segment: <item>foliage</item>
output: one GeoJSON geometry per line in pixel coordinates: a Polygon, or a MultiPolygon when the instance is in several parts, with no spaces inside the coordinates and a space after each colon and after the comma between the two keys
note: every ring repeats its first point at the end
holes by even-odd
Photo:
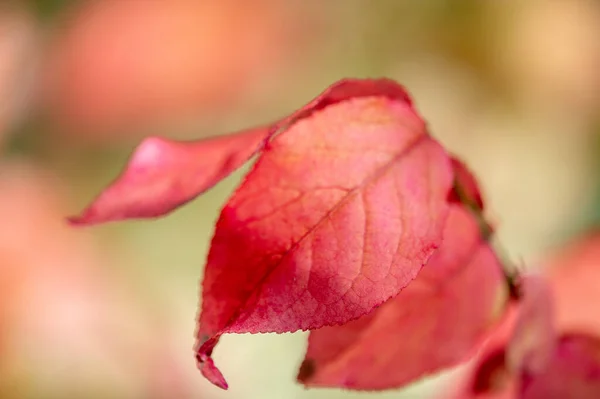
{"type": "MultiPolygon", "coordinates": [[[[515,394],[528,399],[577,392],[580,399],[600,396],[600,362],[597,337],[585,335],[564,335],[553,327],[552,289],[542,278],[517,276],[505,259],[501,259],[490,242],[494,230],[485,219],[485,206],[476,180],[463,163],[453,157],[431,135],[405,89],[390,79],[347,79],[336,83],[299,110],[273,123],[226,136],[184,143],[153,137],[142,141],[123,172],[81,215],[70,219],[73,224],[84,225],[134,218],[152,218],[164,215],[198,196],[255,156],[257,162],[224,206],[216,226],[205,270],[195,352],[199,369],[213,384],[226,389],[227,383],[211,356],[222,334],[311,331],[306,357],[299,371],[298,380],[307,386],[338,387],[360,390],[380,390],[400,387],[417,379],[468,360],[516,307],[521,310],[512,338],[492,361],[493,367],[514,374],[515,394]]],[[[469,394],[485,394],[496,386],[480,378],[469,394]]]]}

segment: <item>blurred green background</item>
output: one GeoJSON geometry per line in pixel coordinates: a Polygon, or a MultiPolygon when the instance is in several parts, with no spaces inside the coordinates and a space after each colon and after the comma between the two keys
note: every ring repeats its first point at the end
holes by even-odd
{"type": "Polygon", "coordinates": [[[333,390],[305,390],[293,382],[306,344],[306,334],[225,336],[214,355],[232,386],[227,393],[214,388],[197,372],[192,350],[202,268],[218,211],[244,172],[236,173],[200,198],[164,219],[121,223],[86,229],[71,229],[64,222],[64,216],[79,212],[119,171],[135,144],[148,134],[187,139],[216,135],[276,119],[300,106],[342,77],[392,77],[407,87],[436,137],[468,162],[481,180],[500,239],[513,259],[532,264],[543,261],[546,250],[600,221],[600,2],[592,0],[425,0],[305,0],[103,0],[2,1],[0,15],[0,398],[400,398],[435,398],[440,380],[387,393],[352,393],[333,390]]]}

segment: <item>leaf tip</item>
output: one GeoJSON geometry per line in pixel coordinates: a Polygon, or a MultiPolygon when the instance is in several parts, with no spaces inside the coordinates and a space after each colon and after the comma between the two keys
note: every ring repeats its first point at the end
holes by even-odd
{"type": "Polygon", "coordinates": [[[316,364],[314,360],[308,358],[303,361],[301,365],[297,376],[297,380],[301,383],[307,385],[310,379],[315,375],[316,371],[316,364]]]}
{"type": "Polygon", "coordinates": [[[66,223],[71,226],[78,227],[84,225],[83,219],[82,216],[78,215],[74,216],[69,216],[65,218],[66,223]]]}
{"type": "Polygon", "coordinates": [[[197,364],[198,367],[203,376],[210,382],[216,386],[224,390],[228,390],[228,384],[219,369],[215,366],[212,358],[205,354],[198,352],[196,356],[197,364]]]}
{"type": "Polygon", "coordinates": [[[94,203],[78,214],[69,216],[65,218],[68,225],[75,227],[84,227],[109,222],[115,220],[114,218],[103,218],[102,215],[99,215],[94,208],[94,203]]]}
{"type": "Polygon", "coordinates": [[[82,227],[91,225],[95,223],[91,217],[90,219],[88,212],[85,211],[81,213],[81,214],[69,216],[65,218],[68,225],[75,227],[82,227]]]}
{"type": "Polygon", "coordinates": [[[214,385],[224,390],[228,390],[228,384],[220,370],[215,365],[211,355],[212,351],[218,340],[219,339],[211,338],[209,339],[205,336],[198,341],[203,343],[201,344],[197,344],[197,348],[195,352],[197,367],[205,378],[214,385]]]}

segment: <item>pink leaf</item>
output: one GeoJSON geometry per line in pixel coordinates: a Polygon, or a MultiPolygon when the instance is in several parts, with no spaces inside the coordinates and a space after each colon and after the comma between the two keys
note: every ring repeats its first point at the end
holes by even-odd
{"type": "Polygon", "coordinates": [[[544,368],[535,370],[532,374],[526,368],[517,373],[512,372],[508,367],[508,361],[503,345],[492,350],[486,350],[484,355],[476,367],[472,379],[467,386],[455,399],[510,399],[514,398],[527,399],[560,399],[564,398],[593,399],[600,397],[600,339],[586,334],[576,333],[568,333],[562,335],[558,340],[544,368]]]}
{"type": "Polygon", "coordinates": [[[452,209],[444,231],[444,242],[415,280],[397,296],[366,316],[342,326],[328,327],[311,332],[307,354],[298,376],[299,380],[307,386],[335,387],[375,390],[399,387],[426,375],[454,365],[470,357],[485,334],[505,308],[508,296],[499,262],[488,244],[482,240],[478,225],[470,212],[457,205],[452,209]]]}
{"type": "Polygon", "coordinates": [[[350,98],[376,95],[398,100],[410,106],[411,100],[403,87],[389,79],[346,79],[334,84],[305,106],[289,116],[269,125],[236,133],[230,135],[191,142],[180,142],[154,137],[147,138],[138,146],[121,175],[88,206],[80,216],[71,217],[69,222],[79,225],[86,225],[133,218],[149,218],[161,216],[190,201],[210,188],[246,162],[254,155],[260,151],[273,134],[325,107],[350,98]]]}
{"type": "Polygon", "coordinates": [[[554,323],[554,310],[553,295],[548,281],[540,275],[528,275],[521,278],[523,298],[520,305],[519,313],[514,331],[508,345],[507,365],[513,372],[533,374],[543,371],[552,357],[555,349],[556,333],[554,323]]]}
{"type": "MultiPolygon", "coordinates": [[[[345,98],[363,93],[354,83],[346,81],[337,85],[338,92],[332,90],[319,100],[328,106],[307,116],[304,108],[300,112],[304,116],[267,144],[253,169],[225,206],[218,221],[207,263],[203,285],[203,299],[198,332],[197,357],[200,368],[204,367],[222,333],[288,332],[341,324],[365,315],[404,288],[417,274],[439,244],[448,208],[447,197],[452,185],[453,176],[450,159],[440,145],[427,134],[424,123],[414,110],[401,89],[387,81],[369,81],[368,87],[374,89],[370,98],[353,98],[340,102],[339,93],[345,98]]],[[[318,104],[308,108],[315,110],[318,104]]]]}
{"type": "Polygon", "coordinates": [[[217,183],[248,160],[261,146],[269,131],[269,128],[257,128],[237,134],[201,140],[194,142],[179,142],[156,137],[147,138],[136,149],[123,173],[89,205],[80,216],[69,218],[71,224],[86,225],[132,218],[148,218],[161,216],[188,202],[217,183]]]}
{"type": "Polygon", "coordinates": [[[514,311],[504,325],[490,340],[494,343],[486,348],[456,397],[461,399],[472,398],[486,399],[513,398],[599,398],[600,392],[600,319],[596,304],[600,300],[598,260],[600,256],[600,236],[597,231],[575,241],[552,256],[547,260],[551,267],[546,270],[551,287],[539,278],[526,278],[524,284],[524,299],[517,305],[518,315],[514,311]],[[550,316],[553,312],[550,289],[555,297],[557,317],[555,322],[550,316]],[[502,361],[497,355],[502,353],[502,361]]]}
{"type": "Polygon", "coordinates": [[[505,399],[514,398],[516,389],[515,380],[511,372],[507,367],[506,354],[504,346],[491,350],[486,350],[486,355],[476,368],[476,372],[473,377],[464,393],[456,396],[456,399],[466,399],[470,398],[489,399],[505,399]]]}
{"type": "Polygon", "coordinates": [[[562,336],[548,366],[543,372],[533,375],[525,375],[521,384],[519,397],[523,399],[560,399],[564,398],[589,399],[595,399],[600,398],[600,338],[579,334],[568,334],[562,336]]]}
{"type": "Polygon", "coordinates": [[[549,266],[547,272],[556,296],[557,325],[560,329],[583,331],[600,336],[600,313],[597,306],[600,301],[600,239],[600,228],[595,230],[580,237],[554,253],[548,262],[549,266]]]}

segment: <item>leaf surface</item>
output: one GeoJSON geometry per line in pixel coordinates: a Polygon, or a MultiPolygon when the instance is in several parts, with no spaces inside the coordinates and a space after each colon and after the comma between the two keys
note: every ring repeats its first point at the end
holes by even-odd
{"type": "MultiPolygon", "coordinates": [[[[295,122],[268,143],[250,173],[222,210],[208,256],[203,285],[203,298],[198,330],[197,359],[203,374],[220,386],[224,384],[210,357],[221,333],[289,332],[342,324],[365,315],[407,286],[439,245],[448,209],[448,194],[452,187],[453,173],[450,159],[441,146],[428,135],[425,125],[408,100],[389,96],[390,87],[384,85],[376,96],[361,96],[338,102],[338,97],[330,96],[326,106],[295,122]]],[[[356,88],[341,83],[343,98],[354,95],[356,88]]]]}
{"type": "Polygon", "coordinates": [[[78,216],[70,217],[70,223],[78,225],[89,225],[111,221],[135,218],[152,218],[162,216],[200,195],[248,161],[252,156],[261,151],[265,144],[274,134],[300,119],[308,117],[314,112],[325,107],[350,98],[378,95],[411,104],[411,100],[403,87],[388,79],[346,79],[338,82],[330,87],[305,106],[288,116],[271,124],[223,136],[190,142],[182,142],[156,137],[148,137],[137,147],[120,176],[108,187],[78,216]]]}
{"type": "Polygon", "coordinates": [[[328,327],[311,332],[306,357],[297,378],[307,386],[342,387],[351,389],[374,390],[396,388],[411,382],[418,378],[464,361],[471,356],[483,337],[505,308],[508,296],[499,261],[490,247],[481,237],[478,225],[472,215],[460,205],[454,205],[444,231],[444,242],[413,282],[398,295],[368,315],[342,326],[328,327]]]}

